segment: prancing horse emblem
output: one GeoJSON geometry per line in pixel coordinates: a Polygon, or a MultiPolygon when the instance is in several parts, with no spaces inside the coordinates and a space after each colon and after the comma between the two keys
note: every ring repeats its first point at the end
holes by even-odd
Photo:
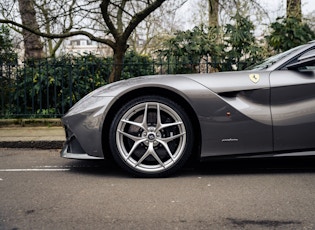
{"type": "Polygon", "coordinates": [[[252,82],[257,83],[260,79],[260,75],[258,74],[250,74],[249,77],[252,82]]]}

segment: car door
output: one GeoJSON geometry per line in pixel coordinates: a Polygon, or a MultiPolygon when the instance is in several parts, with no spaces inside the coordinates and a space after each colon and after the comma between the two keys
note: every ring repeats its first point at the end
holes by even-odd
{"type": "Polygon", "coordinates": [[[301,151],[315,148],[315,65],[315,49],[308,51],[285,66],[280,70],[275,70],[270,74],[271,96],[271,111],[273,124],[274,146],[274,151],[279,151],[292,150],[301,151]]]}

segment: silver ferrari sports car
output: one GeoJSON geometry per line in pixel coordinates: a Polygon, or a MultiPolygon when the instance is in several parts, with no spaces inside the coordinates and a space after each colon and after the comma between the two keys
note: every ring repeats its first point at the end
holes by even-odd
{"type": "Polygon", "coordinates": [[[169,175],[180,169],[186,163],[193,159],[201,160],[210,157],[271,157],[315,155],[315,40],[267,59],[263,62],[245,71],[204,74],[189,74],[145,76],[112,83],[97,89],[86,96],[74,105],[62,119],[66,133],[66,141],[60,156],[67,158],[82,159],[96,159],[113,158],[119,166],[136,176],[147,177],[160,177],[169,175]]]}

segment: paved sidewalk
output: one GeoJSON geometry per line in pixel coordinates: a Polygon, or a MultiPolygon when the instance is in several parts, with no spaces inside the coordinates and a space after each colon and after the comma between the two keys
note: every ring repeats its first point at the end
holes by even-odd
{"type": "Polygon", "coordinates": [[[65,140],[65,133],[63,127],[59,126],[47,127],[42,126],[28,127],[14,126],[12,127],[0,127],[0,148],[35,148],[50,149],[55,148],[53,149],[58,149],[62,148],[62,146],[65,140]]]}

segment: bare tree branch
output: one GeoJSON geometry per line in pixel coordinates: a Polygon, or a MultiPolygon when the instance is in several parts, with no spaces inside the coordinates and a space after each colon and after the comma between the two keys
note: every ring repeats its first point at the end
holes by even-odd
{"type": "Polygon", "coordinates": [[[9,24],[13,25],[26,30],[39,36],[52,39],[59,38],[66,38],[78,35],[82,35],[87,37],[93,41],[99,42],[107,45],[111,47],[111,48],[115,47],[115,43],[112,41],[108,39],[104,39],[94,36],[93,34],[86,31],[77,31],[69,32],[61,34],[51,34],[43,33],[37,30],[32,29],[21,24],[11,20],[1,19],[0,18],[0,23],[9,24]]]}

